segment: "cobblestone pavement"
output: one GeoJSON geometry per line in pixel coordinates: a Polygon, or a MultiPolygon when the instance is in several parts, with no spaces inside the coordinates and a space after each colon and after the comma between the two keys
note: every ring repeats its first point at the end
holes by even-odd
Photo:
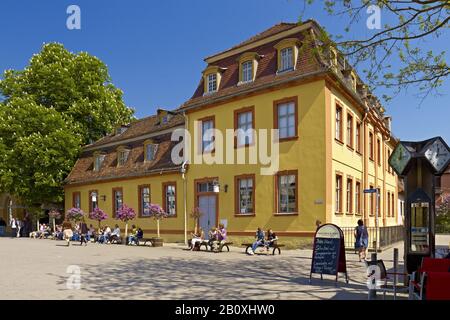
{"type": "MultiPolygon", "coordinates": [[[[259,299],[367,299],[367,289],[364,262],[359,262],[354,252],[347,252],[347,265],[350,282],[346,284],[343,276],[339,276],[339,280],[336,284],[333,276],[325,276],[321,281],[319,275],[313,275],[313,282],[309,283],[312,250],[284,250],[281,255],[263,255],[247,256],[242,248],[232,247],[230,253],[193,252],[185,250],[181,244],[166,244],[161,248],[91,244],[81,247],[76,243],[67,248],[62,241],[17,238],[19,239],[0,238],[0,299],[259,299]],[[76,275],[69,273],[80,270],[80,288],[77,289],[76,275]]],[[[392,248],[380,254],[388,268],[392,268],[392,248]]],[[[441,241],[447,245],[450,238],[441,241]]],[[[401,243],[396,246],[401,249],[401,243]]]]}

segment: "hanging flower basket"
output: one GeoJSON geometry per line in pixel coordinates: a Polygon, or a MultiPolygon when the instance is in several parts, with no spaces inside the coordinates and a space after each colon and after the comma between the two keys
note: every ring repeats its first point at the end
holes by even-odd
{"type": "Polygon", "coordinates": [[[109,217],[108,216],[104,211],[99,208],[95,208],[94,211],[90,212],[89,214],[89,218],[92,220],[98,221],[98,229],[100,229],[101,223],[101,221],[105,220],[109,217]]]}
{"type": "Polygon", "coordinates": [[[121,208],[119,208],[118,212],[117,210],[116,219],[125,222],[125,241],[122,242],[125,244],[128,242],[126,240],[128,236],[128,222],[136,218],[136,213],[133,208],[126,206],[128,205],[123,204],[121,208]]]}
{"type": "Polygon", "coordinates": [[[72,208],[67,211],[66,216],[67,220],[78,222],[82,220],[85,215],[85,214],[81,209],[77,208],[72,208]]]}
{"type": "Polygon", "coordinates": [[[153,217],[156,220],[157,224],[157,237],[151,238],[151,240],[152,246],[157,247],[163,246],[163,240],[160,236],[160,221],[168,216],[168,214],[164,211],[162,207],[157,204],[150,204],[150,211],[149,216],[153,217]]]}

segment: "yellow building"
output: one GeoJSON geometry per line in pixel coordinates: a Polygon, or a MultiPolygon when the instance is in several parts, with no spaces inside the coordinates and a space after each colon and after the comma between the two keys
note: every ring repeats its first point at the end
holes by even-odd
{"type": "MultiPolygon", "coordinates": [[[[374,226],[376,222],[376,196],[363,195],[363,190],[371,187],[380,189],[378,204],[379,226],[393,226],[397,224],[397,176],[388,168],[387,160],[397,141],[390,133],[390,117],[385,116],[383,108],[375,97],[369,93],[357,74],[334,48],[319,48],[316,35],[321,34],[321,28],[312,20],[302,24],[281,23],[236,46],[205,59],[207,64],[193,97],[172,113],[169,128],[146,125],[144,131],[134,130],[141,123],[162,119],[161,114],[132,123],[124,133],[108,136],[85,148],[83,155],[68,178],[66,188],[66,208],[78,205],[85,211],[92,210],[91,199],[93,190],[98,199],[97,205],[109,212],[114,212],[115,191],[122,191],[123,202],[137,209],[142,206],[140,186],[151,185],[151,201],[164,204],[164,189],[169,181],[176,186],[176,215],[162,223],[162,235],[181,239],[185,230],[192,231],[195,223],[188,213],[196,206],[204,213],[199,222],[205,230],[219,223],[226,224],[230,237],[253,236],[257,227],[272,228],[280,237],[313,237],[317,222],[332,223],[345,227],[354,227],[358,219],[363,219],[367,225],[374,226]],[[169,160],[158,165],[158,161],[146,164],[146,146],[156,137],[160,137],[156,157],[167,157],[175,142],[170,142],[169,132],[178,128],[186,128],[191,138],[185,157],[189,154],[189,166],[183,179],[180,164],[169,160]],[[261,173],[270,166],[260,154],[263,129],[278,129],[280,141],[268,147],[268,154],[278,151],[276,171],[261,173]],[[227,130],[255,130],[250,135],[227,136],[227,130]],[[243,151],[249,161],[239,164],[235,163],[243,151]],[[171,145],[163,155],[160,147],[164,144],[171,145]],[[121,162],[125,151],[131,155],[121,162]],[[94,166],[103,157],[102,166],[94,166]]],[[[154,233],[155,223],[143,217],[136,222],[147,231],[154,233]]]]}

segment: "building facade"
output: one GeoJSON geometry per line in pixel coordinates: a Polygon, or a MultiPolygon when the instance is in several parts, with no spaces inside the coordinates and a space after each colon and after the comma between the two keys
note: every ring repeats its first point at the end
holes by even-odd
{"type": "MultiPolygon", "coordinates": [[[[317,221],[345,226],[355,226],[358,219],[363,219],[368,226],[393,226],[398,224],[398,196],[397,177],[388,165],[388,159],[397,142],[390,130],[390,119],[376,97],[371,94],[345,59],[331,46],[324,48],[318,37],[322,30],[316,22],[308,21],[302,24],[281,23],[230,49],[206,58],[207,63],[193,97],[175,110],[140,120],[86,147],[66,182],[66,209],[77,206],[88,212],[97,206],[111,214],[124,202],[143,213],[146,202],[158,203],[173,210],[172,216],[161,223],[161,233],[165,238],[179,239],[194,229],[194,221],[189,214],[197,206],[203,214],[198,221],[204,230],[223,222],[232,237],[253,236],[256,227],[271,228],[282,237],[313,237],[317,221]],[[190,138],[182,154],[189,164],[184,167],[170,157],[177,142],[171,140],[171,133],[178,129],[185,129],[184,143],[190,138]],[[271,129],[278,129],[278,141],[264,146],[261,141],[272,141],[271,129]],[[366,195],[362,191],[369,188],[379,189],[379,197],[366,195]],[[276,155],[271,163],[263,155],[276,155]],[[148,157],[151,148],[155,158],[148,157]]],[[[135,222],[148,233],[155,233],[155,222],[141,213],[135,222]]]]}

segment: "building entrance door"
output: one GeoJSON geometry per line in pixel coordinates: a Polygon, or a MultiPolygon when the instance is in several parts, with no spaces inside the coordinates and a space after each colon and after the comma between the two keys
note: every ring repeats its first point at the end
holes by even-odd
{"type": "Polygon", "coordinates": [[[212,228],[216,226],[217,216],[217,195],[198,195],[198,204],[200,209],[203,214],[200,218],[199,225],[203,230],[205,235],[205,239],[209,239],[208,235],[208,231],[212,228]]]}

